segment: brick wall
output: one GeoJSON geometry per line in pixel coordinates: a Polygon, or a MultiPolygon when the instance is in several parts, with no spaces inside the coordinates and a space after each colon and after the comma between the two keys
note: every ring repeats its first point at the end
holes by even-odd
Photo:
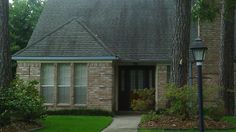
{"type": "MultiPolygon", "coordinates": [[[[113,78],[113,67],[112,62],[89,62],[87,63],[88,71],[88,81],[87,104],[86,106],[82,106],[74,105],[73,102],[74,96],[73,91],[73,83],[71,86],[71,95],[70,104],[62,105],[56,104],[57,100],[57,87],[55,84],[54,93],[55,93],[54,97],[55,99],[53,104],[49,104],[47,105],[49,109],[68,109],[81,108],[96,109],[100,109],[110,111],[112,111],[112,100],[113,78]]],[[[40,70],[41,64],[36,62],[18,62],[17,71],[17,73],[21,79],[28,81],[29,80],[36,80],[40,82],[40,70]]],[[[53,63],[55,67],[54,68],[56,69],[57,65],[57,63],[53,63]]],[[[57,70],[55,70],[54,71],[55,75],[57,75],[57,70]]],[[[69,63],[71,64],[71,68],[73,69],[73,63],[69,63]]],[[[56,80],[57,80],[56,76],[55,79],[56,80]]],[[[40,88],[40,86],[37,87],[40,88]]]]}
{"type": "Polygon", "coordinates": [[[220,34],[221,26],[220,28],[221,22],[220,17],[219,15],[213,23],[202,23],[201,26],[201,37],[203,41],[204,45],[208,47],[207,55],[206,56],[206,60],[204,61],[203,70],[204,83],[207,84],[211,85],[212,84],[218,84],[219,82],[219,62],[220,56],[219,52],[220,44],[220,34]]]}
{"type": "Polygon", "coordinates": [[[88,100],[89,108],[101,108],[105,110],[112,111],[112,97],[113,79],[114,75],[113,74],[113,70],[112,63],[89,63],[88,66],[88,100]]]}
{"type": "Polygon", "coordinates": [[[166,104],[166,99],[164,98],[165,92],[165,87],[167,83],[167,65],[157,65],[156,68],[156,109],[165,108],[166,104]]]}
{"type": "MultiPolygon", "coordinates": [[[[35,80],[39,82],[40,82],[40,65],[41,67],[40,63],[32,63],[18,62],[17,65],[17,74],[19,77],[20,78],[27,81],[30,80],[35,80]]],[[[38,89],[40,88],[38,85],[38,89]]]]}

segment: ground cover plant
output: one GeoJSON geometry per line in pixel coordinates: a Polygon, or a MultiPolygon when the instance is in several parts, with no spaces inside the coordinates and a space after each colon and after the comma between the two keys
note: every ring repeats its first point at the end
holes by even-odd
{"type": "MultiPolygon", "coordinates": [[[[194,129],[198,128],[198,124],[197,93],[197,89],[194,87],[184,86],[180,88],[179,88],[174,85],[169,85],[164,89],[166,89],[166,93],[165,98],[167,106],[167,108],[161,111],[154,111],[149,113],[142,116],[141,122],[139,126],[141,128],[157,128],[162,130],[163,129],[175,129],[173,130],[180,129],[194,129]]],[[[205,97],[205,103],[210,100],[217,100],[216,102],[212,102],[208,104],[206,104],[204,108],[205,118],[205,127],[208,129],[226,129],[235,128],[236,123],[229,123],[227,120],[226,122],[227,118],[223,120],[224,113],[224,109],[222,101],[219,99],[209,99],[213,97],[212,96],[209,98],[205,97]]],[[[217,88],[215,87],[210,87],[205,90],[205,94],[209,95],[209,91],[214,90],[217,88]]]]}
{"type": "Polygon", "coordinates": [[[62,115],[64,116],[54,115],[55,116],[50,115],[42,121],[44,128],[37,131],[36,132],[76,132],[99,132],[108,126],[112,121],[112,117],[108,116],[68,116],[62,115]]]}
{"type": "MultiPolygon", "coordinates": [[[[139,132],[196,132],[200,131],[196,128],[193,129],[193,128],[183,130],[175,129],[171,129],[173,130],[169,129],[170,130],[166,129],[164,129],[158,128],[160,129],[154,128],[141,128],[140,127],[139,132]]],[[[235,128],[223,129],[218,129],[214,128],[208,129],[205,131],[210,132],[236,132],[236,128],[234,127],[235,128]]],[[[223,117],[221,120],[224,122],[231,123],[229,124],[236,125],[236,118],[234,117],[223,117]]]]}

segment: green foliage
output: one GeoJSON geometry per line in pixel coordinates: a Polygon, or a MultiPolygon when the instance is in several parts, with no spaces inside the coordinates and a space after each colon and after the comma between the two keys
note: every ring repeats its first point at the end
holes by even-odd
{"type": "Polygon", "coordinates": [[[210,22],[214,21],[216,17],[219,12],[219,8],[217,4],[217,0],[197,0],[193,7],[192,8],[192,17],[194,21],[198,21],[196,20],[200,19],[200,21],[210,21],[210,22]]]}
{"type": "Polygon", "coordinates": [[[25,47],[27,44],[40,15],[44,6],[44,4],[43,0],[13,0],[13,2],[14,3],[10,4],[9,13],[9,28],[10,34],[11,50],[12,54],[21,49],[25,47]]]}
{"type": "MultiPolygon", "coordinates": [[[[11,50],[11,54],[13,54],[22,49],[25,48],[37,23],[39,17],[43,9],[45,1],[43,0],[13,0],[9,7],[9,30],[11,50]]],[[[12,61],[12,72],[14,76],[16,72],[16,61],[12,61]]]]}
{"type": "Polygon", "coordinates": [[[47,111],[47,115],[81,115],[96,116],[113,116],[113,113],[106,111],[102,110],[90,109],[72,109],[68,110],[57,110],[51,111],[53,110],[47,111]]]}
{"type": "MultiPolygon", "coordinates": [[[[199,19],[204,22],[205,21],[211,22],[215,20],[216,16],[220,14],[221,6],[219,6],[220,4],[218,0],[197,0],[193,7],[192,8],[192,17],[194,21],[197,21],[199,19]]],[[[225,19],[230,19],[231,17],[232,11],[234,11],[236,4],[236,0],[224,0],[225,2],[225,13],[224,15],[225,19]]]]}
{"type": "Polygon", "coordinates": [[[205,115],[214,120],[217,121],[221,120],[224,116],[225,115],[224,113],[224,109],[223,100],[219,100],[214,104],[216,105],[213,105],[207,108],[204,108],[204,111],[205,115]]]}
{"type": "Polygon", "coordinates": [[[185,86],[180,88],[174,85],[167,85],[166,89],[167,89],[166,95],[166,99],[170,102],[170,106],[167,110],[168,113],[172,115],[178,116],[183,119],[187,119],[192,117],[196,115],[197,111],[197,103],[196,88],[194,87],[185,86]]]}
{"type": "Polygon", "coordinates": [[[141,119],[141,123],[144,123],[150,121],[158,120],[160,118],[160,114],[159,116],[156,112],[152,111],[147,114],[142,115],[141,119]]]}
{"type": "Polygon", "coordinates": [[[154,110],[155,106],[155,89],[152,88],[150,89],[145,88],[147,89],[138,89],[133,91],[131,95],[131,108],[136,111],[141,111],[154,110]]]}
{"type": "MultiPolygon", "coordinates": [[[[16,120],[32,121],[43,117],[45,112],[46,112],[46,108],[43,105],[43,100],[39,94],[38,90],[36,88],[37,82],[35,81],[24,82],[24,81],[17,78],[17,79],[12,82],[10,88],[1,89],[0,92],[0,102],[1,108],[0,106],[1,117],[0,122],[8,122],[16,120]]],[[[5,124],[0,124],[3,125],[5,124]]]]}

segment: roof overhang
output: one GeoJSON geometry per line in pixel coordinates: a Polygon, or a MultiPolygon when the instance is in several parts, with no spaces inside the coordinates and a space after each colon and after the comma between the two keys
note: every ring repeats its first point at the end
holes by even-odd
{"type": "Polygon", "coordinates": [[[95,60],[93,61],[102,60],[118,60],[118,57],[114,56],[94,57],[23,57],[13,56],[12,58],[13,60],[30,61],[74,61],[89,60],[95,60]]]}

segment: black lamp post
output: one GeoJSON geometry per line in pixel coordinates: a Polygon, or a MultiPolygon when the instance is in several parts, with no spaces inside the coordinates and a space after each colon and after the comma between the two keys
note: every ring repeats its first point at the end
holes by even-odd
{"type": "Polygon", "coordinates": [[[207,47],[204,47],[201,39],[199,38],[198,37],[195,41],[194,46],[193,44],[191,48],[193,55],[194,61],[196,62],[197,68],[198,85],[198,101],[199,117],[199,126],[200,132],[204,132],[204,125],[203,108],[203,103],[202,86],[202,64],[205,58],[206,50],[207,52],[207,47]]]}

